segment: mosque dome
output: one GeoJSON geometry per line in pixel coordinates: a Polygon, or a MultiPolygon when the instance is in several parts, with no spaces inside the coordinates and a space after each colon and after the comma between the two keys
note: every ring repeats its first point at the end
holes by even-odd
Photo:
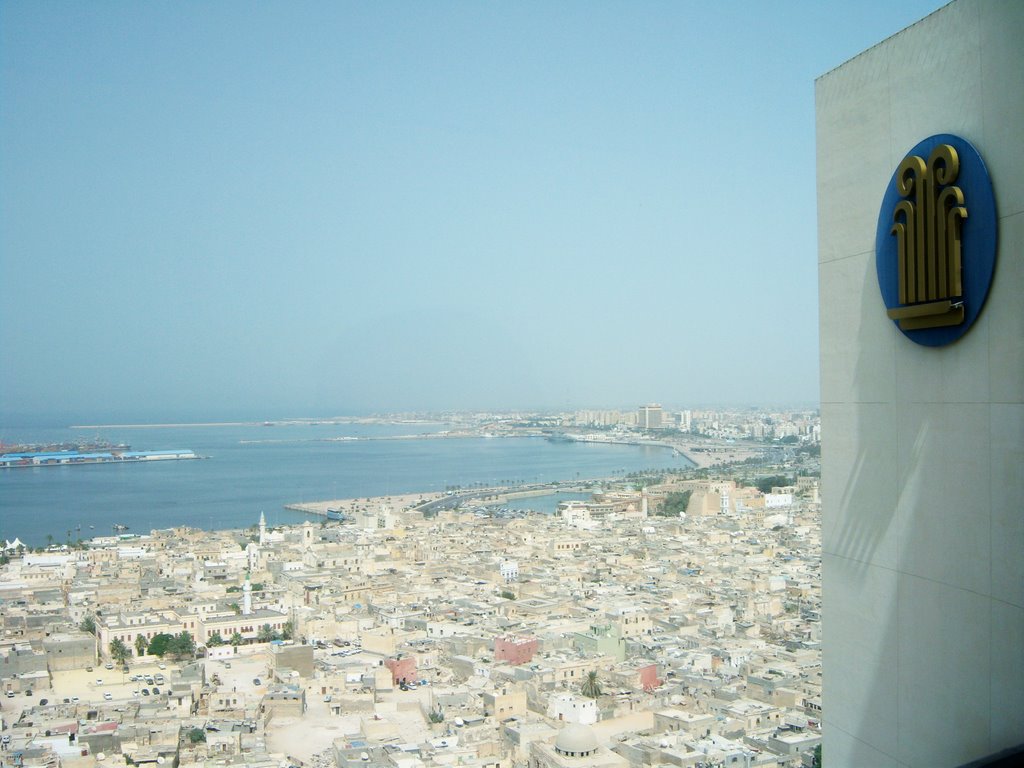
{"type": "Polygon", "coordinates": [[[571,756],[586,756],[596,751],[598,747],[598,743],[595,733],[589,726],[574,723],[566,726],[560,731],[555,741],[555,751],[561,754],[571,756]]]}

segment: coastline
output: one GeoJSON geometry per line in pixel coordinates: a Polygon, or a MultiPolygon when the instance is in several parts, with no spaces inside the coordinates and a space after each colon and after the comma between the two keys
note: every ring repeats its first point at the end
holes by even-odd
{"type": "Polygon", "coordinates": [[[398,494],[383,496],[325,500],[310,502],[291,503],[284,505],[285,510],[327,517],[328,511],[336,511],[350,517],[359,511],[378,509],[382,506],[388,506],[393,510],[399,512],[405,511],[419,503],[433,501],[443,498],[445,494],[437,492],[426,492],[422,493],[398,494]]]}

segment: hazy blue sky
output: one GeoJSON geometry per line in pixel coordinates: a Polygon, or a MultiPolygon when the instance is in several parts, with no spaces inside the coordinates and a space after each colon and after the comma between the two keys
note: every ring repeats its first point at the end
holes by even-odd
{"type": "Polygon", "coordinates": [[[4,2],[0,5],[0,416],[9,423],[44,413],[66,419],[272,417],[404,409],[624,406],[652,400],[670,404],[816,402],[818,394],[813,79],[944,4],[938,0],[855,2],[429,2],[425,3],[253,2],[4,2]]]}

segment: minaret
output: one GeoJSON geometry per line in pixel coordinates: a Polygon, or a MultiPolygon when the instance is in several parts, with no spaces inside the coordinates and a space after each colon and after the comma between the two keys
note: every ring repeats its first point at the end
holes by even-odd
{"type": "Polygon", "coordinates": [[[245,582],[243,586],[243,602],[242,611],[243,615],[252,615],[252,599],[251,592],[252,588],[247,571],[245,582]]]}
{"type": "Polygon", "coordinates": [[[259,543],[262,547],[266,542],[266,525],[265,516],[262,510],[261,513],[259,523],[259,543]]]}

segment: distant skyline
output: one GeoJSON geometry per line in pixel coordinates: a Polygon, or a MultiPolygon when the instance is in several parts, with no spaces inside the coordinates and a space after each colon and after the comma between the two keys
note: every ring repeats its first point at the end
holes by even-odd
{"type": "Polygon", "coordinates": [[[610,407],[631,403],[810,404],[818,400],[817,282],[813,79],[945,4],[934,0],[833,5],[814,2],[416,4],[186,2],[166,4],[6,1],[0,11],[0,425],[39,418],[78,422],[300,416],[393,411],[610,407]]]}

